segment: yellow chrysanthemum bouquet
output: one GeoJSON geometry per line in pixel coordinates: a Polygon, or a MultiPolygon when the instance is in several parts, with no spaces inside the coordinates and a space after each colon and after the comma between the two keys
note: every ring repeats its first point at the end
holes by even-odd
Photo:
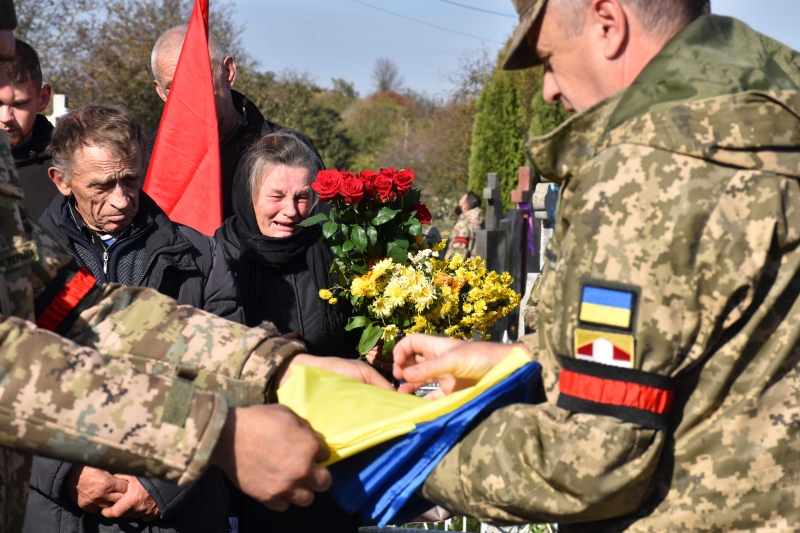
{"type": "MultiPolygon", "coordinates": [[[[458,254],[449,260],[441,260],[436,256],[445,246],[446,240],[432,247],[408,254],[407,264],[396,263],[390,258],[380,260],[365,274],[354,278],[349,287],[339,289],[341,294],[348,295],[356,310],[364,314],[350,318],[347,329],[364,328],[359,349],[362,354],[373,348],[379,341],[383,341],[382,351],[384,356],[390,355],[397,339],[412,333],[443,334],[453,338],[488,340],[487,330],[519,305],[520,295],[510,288],[512,277],[506,272],[500,274],[488,270],[480,257],[465,260],[458,254]]],[[[320,297],[333,297],[332,293],[320,297]]]]}

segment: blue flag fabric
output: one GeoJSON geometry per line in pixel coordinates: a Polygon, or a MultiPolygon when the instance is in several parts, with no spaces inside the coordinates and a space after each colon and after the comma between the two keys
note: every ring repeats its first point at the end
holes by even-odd
{"type": "Polygon", "coordinates": [[[334,464],[329,467],[333,477],[332,494],[343,509],[352,514],[358,512],[366,522],[376,522],[382,527],[390,523],[405,523],[434,506],[415,493],[435,467],[468,429],[499,408],[516,403],[537,403],[543,400],[541,380],[541,365],[532,361],[516,371],[507,378],[461,407],[432,421],[418,425],[414,431],[334,464]]]}

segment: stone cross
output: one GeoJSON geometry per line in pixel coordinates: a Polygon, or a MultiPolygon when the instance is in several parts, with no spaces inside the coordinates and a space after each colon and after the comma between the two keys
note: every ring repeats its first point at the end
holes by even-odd
{"type": "Polygon", "coordinates": [[[483,197],[486,201],[485,229],[490,231],[499,229],[499,222],[503,217],[504,213],[497,173],[489,173],[487,186],[483,191],[483,197]]]}
{"type": "Polygon", "coordinates": [[[511,191],[511,202],[517,204],[526,204],[531,202],[533,191],[533,169],[530,167],[519,167],[518,176],[518,188],[511,191]]]}

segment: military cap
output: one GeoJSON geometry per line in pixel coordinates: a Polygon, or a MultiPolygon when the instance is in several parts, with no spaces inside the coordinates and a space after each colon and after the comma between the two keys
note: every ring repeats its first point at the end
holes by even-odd
{"type": "Polygon", "coordinates": [[[514,70],[528,68],[542,64],[535,52],[535,50],[530,47],[527,39],[527,35],[542,13],[547,0],[512,0],[519,15],[519,24],[514,33],[508,54],[503,65],[503,70],[514,70]]]}

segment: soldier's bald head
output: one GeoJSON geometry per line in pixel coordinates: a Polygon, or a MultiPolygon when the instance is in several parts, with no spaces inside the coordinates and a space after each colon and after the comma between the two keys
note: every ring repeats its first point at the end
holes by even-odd
{"type": "MultiPolygon", "coordinates": [[[[188,29],[188,25],[181,25],[171,28],[162,34],[156,42],[151,54],[151,67],[155,81],[163,88],[168,90],[171,84],[173,76],[188,29]]],[[[217,38],[209,31],[209,54],[213,73],[215,80],[219,77],[224,59],[226,55],[217,38]]]]}

